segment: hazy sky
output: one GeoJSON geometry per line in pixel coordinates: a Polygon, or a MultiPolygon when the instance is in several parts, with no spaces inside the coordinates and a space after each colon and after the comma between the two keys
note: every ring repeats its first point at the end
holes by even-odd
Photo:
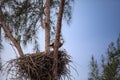
{"type": "MultiPolygon", "coordinates": [[[[72,74],[75,79],[76,80],[87,80],[88,76],[89,68],[89,64],[91,56],[92,55],[94,55],[96,59],[100,59],[101,55],[101,54],[105,54],[108,46],[111,41],[116,41],[117,37],[118,39],[118,35],[120,32],[120,0],[76,0],[75,4],[74,2],[73,13],[73,17],[72,22],[70,26],[63,23],[62,33],[65,40],[65,43],[63,47],[64,48],[66,49],[69,55],[71,55],[73,62],[73,64],[77,67],[75,67],[77,70],[79,74],[78,76],[74,71],[71,71],[72,74]]],[[[9,58],[7,57],[13,58],[15,55],[11,48],[8,48],[8,44],[5,43],[6,47],[7,46],[2,53],[3,58],[3,61],[6,61],[4,60],[9,58]],[[12,53],[14,54],[9,54],[12,53]]],[[[28,49],[25,51],[28,53],[31,51],[28,49]]],[[[44,40],[40,41],[43,42],[43,41],[44,40]]],[[[43,32],[45,31],[41,31],[43,32]]],[[[40,33],[42,34],[44,33],[40,33]]]]}

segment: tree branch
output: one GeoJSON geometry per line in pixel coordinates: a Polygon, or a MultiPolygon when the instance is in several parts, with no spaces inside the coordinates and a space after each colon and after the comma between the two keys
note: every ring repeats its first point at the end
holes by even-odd
{"type": "Polygon", "coordinates": [[[19,54],[21,57],[25,55],[24,54],[21,48],[20,44],[18,44],[16,40],[10,32],[7,26],[6,27],[6,23],[3,16],[4,16],[2,10],[0,8],[0,19],[2,26],[0,27],[2,27],[4,31],[12,42],[15,46],[19,53],[19,54]]]}

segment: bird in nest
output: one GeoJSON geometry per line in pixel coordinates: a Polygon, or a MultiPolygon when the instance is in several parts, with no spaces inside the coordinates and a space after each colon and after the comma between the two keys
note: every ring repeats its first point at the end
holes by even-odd
{"type": "MultiPolygon", "coordinates": [[[[64,45],[64,41],[65,40],[61,39],[58,45],[59,45],[59,48],[62,47],[63,43],[64,45]]],[[[51,46],[50,47],[54,48],[54,43],[53,43],[49,45],[51,46]]]]}

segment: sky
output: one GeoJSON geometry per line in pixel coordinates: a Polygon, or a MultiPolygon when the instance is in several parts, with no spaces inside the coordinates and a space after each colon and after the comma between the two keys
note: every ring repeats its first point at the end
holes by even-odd
{"type": "MultiPolygon", "coordinates": [[[[116,41],[120,32],[120,0],[76,0],[74,3],[72,14],[72,21],[70,25],[68,25],[63,22],[62,27],[63,38],[65,39],[65,43],[62,48],[65,48],[70,56],[73,62],[72,64],[75,69],[77,70],[78,74],[75,71],[71,70],[71,74],[73,75],[74,79],[75,80],[86,80],[88,79],[89,67],[91,56],[94,55],[97,60],[100,60],[101,56],[101,54],[105,54],[107,51],[108,46],[112,41],[116,41]]],[[[5,47],[3,51],[1,52],[3,53],[2,56],[3,62],[7,60],[5,59],[9,60],[15,57],[16,55],[12,49],[9,45],[8,42],[4,42],[5,47]],[[12,53],[14,54],[9,54],[12,53]]],[[[31,52],[31,50],[27,49],[24,51],[27,53],[31,52]]],[[[39,34],[43,34],[45,32],[43,31],[39,34]]],[[[41,42],[43,43],[44,42],[44,38],[41,42]]],[[[45,46],[41,46],[42,49],[45,46]]]]}
{"type": "Polygon", "coordinates": [[[72,74],[78,77],[75,77],[75,80],[87,80],[89,71],[89,67],[91,55],[94,55],[96,59],[100,60],[101,56],[101,54],[105,54],[107,51],[108,46],[112,41],[116,41],[120,32],[120,0],[77,0],[74,4],[73,13],[73,17],[72,22],[70,26],[66,25],[63,24],[63,35],[65,39],[66,43],[65,42],[64,48],[67,49],[69,55],[70,54],[72,56],[73,62],[76,66],[77,72],[78,70],[79,75],[78,75],[74,73],[72,74]]]}

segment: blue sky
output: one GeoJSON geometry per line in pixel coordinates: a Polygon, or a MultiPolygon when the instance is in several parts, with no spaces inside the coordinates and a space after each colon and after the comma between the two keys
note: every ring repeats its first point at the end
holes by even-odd
{"type": "MultiPolygon", "coordinates": [[[[117,38],[119,33],[120,33],[120,0],[76,0],[76,3],[75,1],[72,13],[73,11],[73,16],[72,22],[70,26],[63,23],[62,31],[64,39],[65,39],[65,43],[63,47],[64,48],[66,49],[69,55],[71,55],[72,59],[76,69],[79,74],[79,75],[73,71],[71,71],[72,74],[75,79],[76,80],[87,80],[88,76],[89,68],[89,64],[91,56],[92,55],[94,55],[96,59],[100,60],[101,54],[105,54],[108,46],[111,41],[116,41],[117,38]]],[[[4,61],[9,58],[10,59],[15,57],[14,51],[12,51],[12,48],[8,47],[8,43],[4,42],[4,43],[7,48],[4,49],[2,53],[5,53],[1,55],[3,56],[3,61],[4,61]],[[14,54],[9,54],[8,52],[12,53],[14,54]]],[[[26,51],[27,53],[32,52],[28,49],[26,49],[26,51]]],[[[44,31],[43,30],[41,34],[43,34],[44,31]]],[[[41,41],[44,42],[44,40],[41,41]]],[[[42,45],[41,47],[43,47],[42,45]]],[[[43,39],[43,36],[42,37],[43,39]]]]}
{"type": "Polygon", "coordinates": [[[79,76],[77,76],[78,75],[74,73],[72,74],[76,76],[75,78],[75,80],[87,80],[88,76],[89,68],[89,64],[91,56],[92,55],[94,55],[96,59],[100,60],[101,54],[105,54],[108,46],[112,41],[116,41],[117,37],[118,39],[118,35],[120,32],[120,1],[118,0],[76,0],[73,11],[73,17],[72,22],[70,28],[68,25],[64,25],[63,23],[63,35],[65,39],[66,43],[65,42],[64,48],[66,48],[68,52],[72,57],[73,61],[76,66],[77,71],[78,69],[79,76]]]}

